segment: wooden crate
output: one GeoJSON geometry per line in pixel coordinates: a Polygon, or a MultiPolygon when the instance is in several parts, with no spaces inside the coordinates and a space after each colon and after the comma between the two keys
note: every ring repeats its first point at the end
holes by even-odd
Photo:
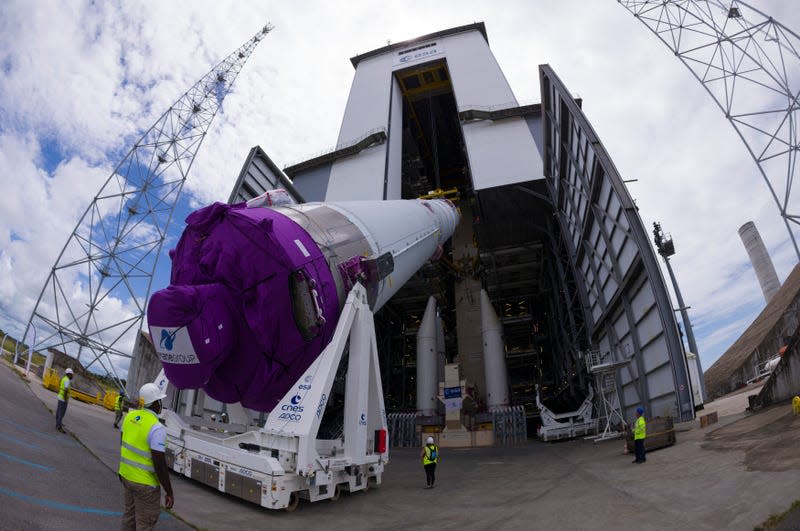
{"type": "MultiPolygon", "coordinates": [[[[666,417],[655,417],[651,419],[646,419],[646,427],[645,450],[648,451],[673,445],[676,441],[673,419],[670,415],[666,417]]],[[[633,437],[632,426],[626,427],[626,446],[629,453],[634,453],[634,441],[633,437]]]]}
{"type": "Polygon", "coordinates": [[[718,415],[716,411],[711,413],[707,414],[700,417],[700,422],[701,428],[707,427],[707,426],[718,422],[718,415]]]}

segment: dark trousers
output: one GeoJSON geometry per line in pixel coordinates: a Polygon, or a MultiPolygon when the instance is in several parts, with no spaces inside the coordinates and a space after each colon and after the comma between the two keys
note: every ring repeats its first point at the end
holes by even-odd
{"type": "Polygon", "coordinates": [[[636,439],[635,442],[635,451],[636,461],[646,461],[645,452],[644,439],[636,439]]]}
{"type": "Polygon", "coordinates": [[[67,406],[67,402],[65,401],[57,400],[56,421],[56,429],[62,428],[62,422],[66,412],[67,406]]]}
{"type": "Polygon", "coordinates": [[[435,481],[435,473],[436,463],[425,464],[424,467],[426,473],[427,485],[429,486],[433,486],[435,481]]]}
{"type": "Polygon", "coordinates": [[[117,427],[122,418],[123,413],[122,410],[116,410],[115,413],[115,417],[114,426],[117,427]]]}

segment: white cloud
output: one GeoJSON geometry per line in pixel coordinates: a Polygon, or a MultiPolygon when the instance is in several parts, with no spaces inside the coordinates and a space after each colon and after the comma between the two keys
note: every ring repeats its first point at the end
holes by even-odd
{"type": "MultiPolygon", "coordinates": [[[[624,178],[639,180],[628,185],[647,229],[656,220],[674,237],[677,251],[671,262],[694,320],[704,367],[710,366],[764,305],[737,231],[744,222],[754,220],[772,253],[780,279],[785,279],[797,258],[763,181],[734,131],[692,75],[645,27],[616,2],[557,1],[507,2],[503,8],[484,2],[367,2],[290,4],[224,1],[104,3],[6,0],[0,4],[0,64],[4,77],[0,97],[0,171],[4,185],[0,200],[0,327],[16,331],[26,321],[50,268],[75,223],[114,166],[144,130],[215,63],[239,46],[269,19],[276,26],[252,56],[206,138],[185,187],[194,205],[226,199],[249,149],[259,143],[280,167],[335,145],[353,73],[349,58],[385,45],[462,24],[484,20],[492,50],[517,97],[523,101],[539,101],[538,64],[549,63],[573,93],[582,96],[584,110],[624,178]],[[57,166],[46,160],[41,145],[56,145],[65,157],[57,166]]],[[[764,0],[752,3],[792,28],[800,29],[800,12],[792,3],[764,0]]],[[[129,311],[124,300],[111,303],[115,316],[129,311]]]]}

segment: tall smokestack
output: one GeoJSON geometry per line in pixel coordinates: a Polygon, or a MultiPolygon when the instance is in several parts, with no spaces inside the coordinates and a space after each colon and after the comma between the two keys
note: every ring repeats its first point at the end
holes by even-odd
{"type": "Polygon", "coordinates": [[[741,226],[738,231],[749,256],[757,277],[766,302],[768,303],[779,290],[781,285],[778,278],[773,264],[763,241],[754,223],[750,221],[741,226]]]}

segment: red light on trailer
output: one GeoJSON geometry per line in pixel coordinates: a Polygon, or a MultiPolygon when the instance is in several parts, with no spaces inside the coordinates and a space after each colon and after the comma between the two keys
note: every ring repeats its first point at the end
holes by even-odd
{"type": "Polygon", "coordinates": [[[386,429],[380,429],[375,431],[375,440],[374,451],[377,453],[386,453],[387,447],[388,433],[386,429]]]}

